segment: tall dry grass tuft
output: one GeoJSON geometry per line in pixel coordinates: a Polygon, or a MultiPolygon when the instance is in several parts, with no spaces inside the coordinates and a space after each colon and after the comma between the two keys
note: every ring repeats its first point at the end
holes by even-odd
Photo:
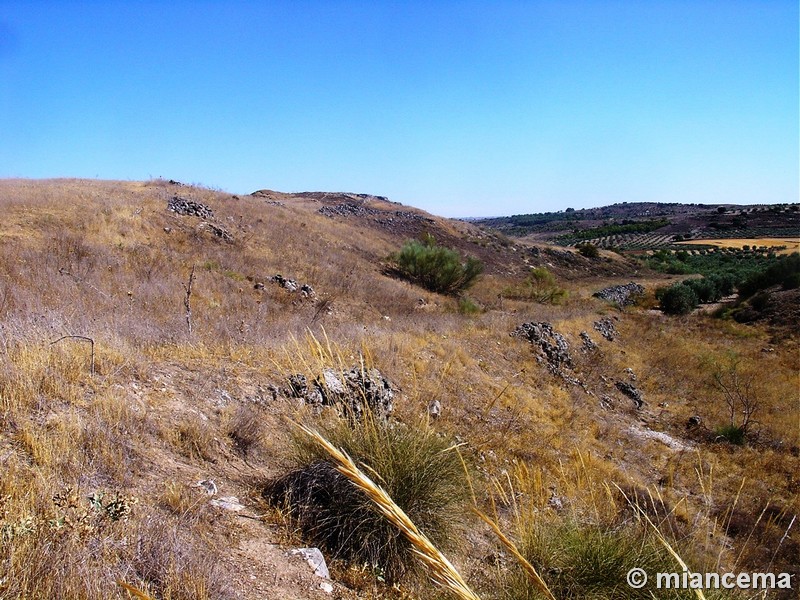
{"type": "Polygon", "coordinates": [[[335,447],[316,431],[303,425],[297,425],[299,429],[320,445],[337,464],[336,469],[347,478],[372,501],[382,515],[398,528],[412,545],[414,552],[423,565],[428,569],[431,579],[438,585],[444,588],[463,600],[479,600],[478,596],[473,592],[452,564],[431,542],[425,534],[421,532],[407,515],[380,486],[373,482],[364,472],[360,470],[349,456],[335,447]]]}

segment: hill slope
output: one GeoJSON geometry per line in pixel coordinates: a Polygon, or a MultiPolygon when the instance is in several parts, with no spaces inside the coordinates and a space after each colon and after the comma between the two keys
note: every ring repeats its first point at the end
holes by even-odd
{"type": "MultiPolygon", "coordinates": [[[[517,243],[464,222],[445,220],[373,195],[260,191],[245,197],[164,181],[134,182],[9,180],[0,182],[0,344],[0,460],[7,475],[0,480],[4,543],[0,548],[0,597],[126,598],[116,581],[122,579],[159,598],[320,597],[319,582],[283,549],[303,543],[259,496],[264,481],[285,471],[291,459],[291,419],[315,421],[315,410],[293,395],[289,377],[303,373],[309,382],[329,368],[376,366],[396,390],[394,419],[414,424],[435,400],[442,406],[435,430],[462,442],[465,459],[474,465],[477,501],[485,511],[495,506],[505,527],[512,524],[496,491],[508,483],[527,491],[519,500],[560,520],[559,505],[584,518],[615,482],[627,490],[652,491],[680,517],[676,528],[729,568],[797,569],[795,538],[780,539],[798,509],[798,375],[794,342],[772,343],[766,331],[697,314],[674,320],[640,306],[618,308],[591,295],[603,286],[637,280],[648,292],[667,279],[609,254],[592,261],[571,250],[517,243]],[[385,274],[385,262],[407,239],[423,235],[484,261],[487,271],[470,294],[483,307],[479,315],[460,314],[458,299],[435,294],[385,274]],[[715,439],[714,428],[726,424],[726,402],[712,382],[730,364],[758,397],[758,433],[747,446],[733,446],[715,439]],[[509,299],[506,288],[520,284],[534,267],[546,267],[570,294],[561,306],[509,299]],[[550,324],[566,343],[567,361],[512,331],[529,322],[550,324]],[[195,483],[213,479],[220,497],[236,496],[245,507],[239,513],[220,509],[195,483]],[[690,418],[699,418],[702,427],[687,428],[690,418]]],[[[498,552],[489,532],[476,528],[454,558],[490,598],[497,573],[485,561],[498,552]]],[[[400,594],[336,561],[333,571],[338,598],[400,594]]],[[[431,587],[409,581],[403,593],[430,598],[431,587]]],[[[621,519],[626,509],[618,497],[605,508],[621,519]]]]}

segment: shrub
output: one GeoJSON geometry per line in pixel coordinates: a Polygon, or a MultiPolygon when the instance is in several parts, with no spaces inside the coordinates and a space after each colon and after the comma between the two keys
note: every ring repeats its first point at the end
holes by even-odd
{"type": "Polygon", "coordinates": [[[588,258],[596,258],[599,256],[599,252],[598,247],[590,243],[583,243],[576,245],[576,248],[581,255],[588,258]]]}
{"type": "Polygon", "coordinates": [[[507,298],[532,301],[544,304],[560,304],[568,297],[568,292],[556,284],[555,276],[545,267],[536,267],[531,270],[527,278],[520,284],[505,288],[502,295],[507,298]]]}
{"type": "MultiPolygon", "coordinates": [[[[369,473],[437,547],[453,546],[457,525],[463,521],[468,491],[463,466],[458,454],[450,448],[450,443],[426,426],[409,426],[366,418],[360,422],[350,424],[340,421],[323,431],[323,435],[335,446],[344,450],[369,473]]],[[[397,527],[383,517],[370,499],[337,471],[327,455],[312,439],[297,437],[295,441],[297,469],[267,484],[263,493],[271,503],[283,503],[309,540],[327,550],[332,556],[371,566],[391,581],[396,580],[415,564],[412,547],[397,527]]]]}
{"type": "Polygon", "coordinates": [[[726,425],[718,428],[716,432],[719,437],[734,445],[744,445],[746,434],[745,430],[738,426],[732,425],[726,425]]]}
{"type": "MultiPolygon", "coordinates": [[[[520,550],[527,560],[541,573],[554,596],[560,600],[575,600],[588,598],[608,600],[649,599],[654,588],[653,583],[641,589],[634,589],[625,584],[627,572],[634,567],[643,568],[648,573],[676,571],[676,564],[657,540],[641,523],[630,522],[615,526],[581,522],[569,518],[557,521],[538,519],[524,531],[520,550]]],[[[518,568],[510,572],[503,596],[512,600],[543,598],[534,589],[529,580],[518,568]]],[[[660,592],[659,598],[685,598],[682,590],[660,592]]]]}
{"type": "Polygon", "coordinates": [[[780,257],[764,270],[753,274],[744,281],[739,287],[740,295],[746,298],[765,288],[780,284],[785,289],[792,289],[796,287],[800,284],[800,253],[793,253],[789,255],[780,257]]]}
{"type": "Polygon", "coordinates": [[[460,314],[467,315],[474,315],[479,313],[483,310],[480,305],[470,298],[466,296],[461,296],[458,301],[458,310],[460,314]]]}
{"type": "Polygon", "coordinates": [[[463,262],[459,253],[451,249],[436,245],[430,237],[423,242],[412,240],[406,243],[399,252],[392,255],[391,259],[394,264],[394,270],[401,276],[433,292],[456,295],[468,289],[476,280],[483,270],[483,264],[477,258],[469,257],[463,262]]]}
{"type": "Polygon", "coordinates": [[[701,278],[699,279],[692,279],[686,280],[682,283],[693,290],[697,296],[699,302],[704,303],[714,302],[720,299],[721,293],[714,280],[707,278],[701,278]]]}
{"type": "Polygon", "coordinates": [[[692,288],[684,284],[676,284],[664,290],[659,293],[661,309],[664,313],[675,315],[682,315],[691,312],[698,304],[698,299],[697,295],[692,288]]]}

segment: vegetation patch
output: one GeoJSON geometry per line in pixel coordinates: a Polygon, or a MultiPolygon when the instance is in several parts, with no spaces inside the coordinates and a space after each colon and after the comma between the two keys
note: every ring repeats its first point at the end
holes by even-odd
{"type": "MultiPolygon", "coordinates": [[[[464,521],[468,490],[461,458],[450,442],[425,425],[409,426],[366,418],[356,424],[341,420],[325,429],[323,435],[335,446],[343,450],[362,466],[419,528],[439,547],[451,547],[457,538],[456,531],[464,521]]],[[[369,498],[338,471],[326,453],[316,442],[305,437],[296,437],[294,442],[296,469],[266,485],[264,495],[271,503],[285,506],[309,540],[335,557],[370,566],[391,582],[411,569],[415,562],[411,544],[396,527],[384,517],[369,498]]]]}
{"type": "Polygon", "coordinates": [[[427,236],[423,241],[413,240],[409,241],[396,253],[391,256],[392,265],[391,270],[400,276],[431,291],[444,294],[456,295],[464,291],[474,284],[477,278],[483,272],[483,263],[474,257],[467,257],[465,261],[459,253],[451,249],[437,245],[431,236],[427,236]]]}

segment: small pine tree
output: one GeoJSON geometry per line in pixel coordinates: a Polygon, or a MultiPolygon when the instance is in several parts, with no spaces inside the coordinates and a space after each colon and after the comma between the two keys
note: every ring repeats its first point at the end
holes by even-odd
{"type": "Polygon", "coordinates": [[[406,243],[400,250],[391,257],[394,264],[394,271],[403,277],[431,291],[446,294],[457,295],[469,288],[483,271],[483,263],[475,258],[469,257],[463,262],[459,253],[451,249],[436,245],[432,237],[428,236],[423,242],[413,240],[406,243]]]}

